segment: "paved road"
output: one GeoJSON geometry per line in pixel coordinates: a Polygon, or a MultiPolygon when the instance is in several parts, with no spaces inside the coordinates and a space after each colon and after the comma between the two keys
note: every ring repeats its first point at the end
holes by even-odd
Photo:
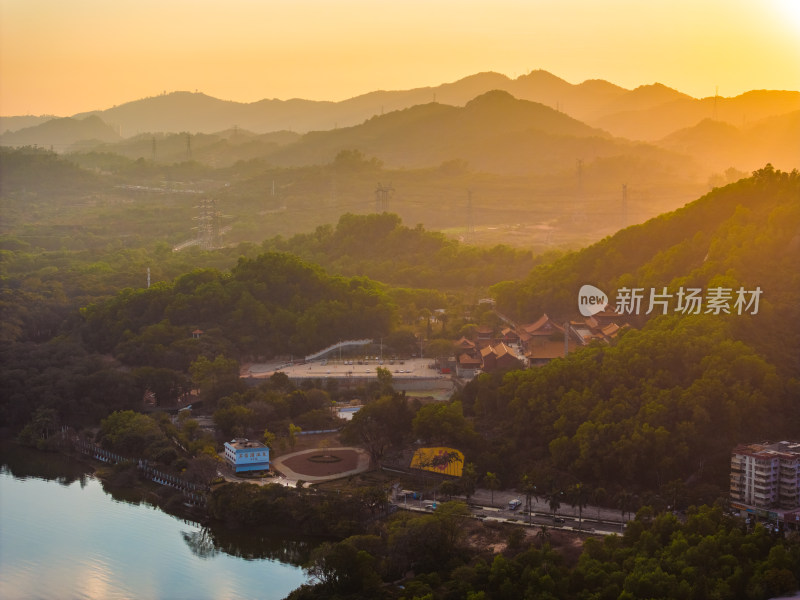
{"type": "MultiPolygon", "coordinates": [[[[520,499],[524,505],[525,497],[510,491],[494,491],[478,488],[469,500],[473,513],[487,520],[503,520],[525,524],[529,522],[528,512],[523,506],[513,511],[508,509],[508,502],[513,499],[520,499]]],[[[578,530],[579,524],[579,510],[563,503],[557,512],[557,517],[564,519],[564,523],[554,523],[549,504],[545,501],[532,498],[532,507],[530,521],[533,526],[542,525],[578,530]]],[[[581,527],[583,531],[591,529],[598,533],[618,533],[623,529],[621,512],[617,510],[587,506],[583,508],[581,527]]],[[[416,510],[426,510],[425,506],[431,503],[433,499],[417,500],[396,501],[398,506],[416,510]]],[[[445,500],[440,497],[438,501],[445,500]]]]}
{"type": "MultiPolygon", "coordinates": [[[[494,492],[492,502],[492,494],[491,490],[478,488],[472,497],[471,502],[488,506],[507,507],[510,500],[516,498],[525,503],[525,496],[512,491],[500,490],[494,492]]],[[[620,510],[586,505],[583,509],[583,518],[615,522],[620,525],[622,515],[620,510]]],[[[547,500],[532,498],[532,511],[548,514],[552,514],[547,500]]],[[[558,516],[568,516],[578,518],[579,511],[577,507],[573,508],[563,501],[557,512],[558,516]]],[[[626,522],[629,515],[626,514],[626,522]]]]}
{"type": "MultiPolygon", "coordinates": [[[[511,511],[504,509],[477,507],[473,505],[471,509],[473,515],[477,518],[487,521],[505,522],[519,525],[536,527],[545,526],[549,528],[603,535],[619,535],[623,530],[619,522],[599,521],[584,518],[580,524],[577,518],[569,517],[558,517],[562,521],[554,522],[551,514],[541,513],[533,513],[529,516],[527,512],[520,509],[516,511],[511,511]]],[[[433,509],[429,500],[421,504],[418,500],[407,502],[400,501],[395,504],[400,508],[418,512],[426,512],[433,509]]]]}

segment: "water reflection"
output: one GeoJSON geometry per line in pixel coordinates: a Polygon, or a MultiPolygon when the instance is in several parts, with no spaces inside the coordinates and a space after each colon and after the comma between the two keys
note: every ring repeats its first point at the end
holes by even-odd
{"type": "MultiPolygon", "coordinates": [[[[104,492],[116,501],[137,506],[143,505],[166,512],[182,519],[184,523],[192,526],[192,530],[180,532],[184,542],[194,555],[202,559],[212,558],[221,552],[231,556],[248,560],[273,560],[292,565],[301,566],[307,562],[313,549],[325,540],[308,536],[289,537],[284,533],[247,529],[232,529],[220,524],[204,525],[188,518],[190,513],[175,512],[159,507],[158,498],[143,497],[141,491],[131,487],[119,487],[100,480],[104,492]]],[[[18,479],[36,478],[56,482],[66,487],[77,481],[83,489],[92,478],[93,468],[88,464],[58,453],[41,451],[3,440],[0,444],[0,472],[7,473],[18,479]]],[[[129,481],[132,487],[136,481],[129,481]]],[[[194,512],[194,518],[200,517],[194,512]]],[[[165,493],[172,492],[168,488],[165,493]]]]}
{"type": "Polygon", "coordinates": [[[190,532],[182,531],[181,534],[184,540],[194,555],[204,559],[212,557],[219,553],[219,549],[216,546],[208,528],[204,527],[199,530],[190,532]]]}
{"type": "Polygon", "coordinates": [[[114,500],[89,473],[89,467],[58,455],[3,444],[0,486],[3,508],[0,512],[0,597],[5,599],[40,598],[183,598],[196,600],[229,597],[280,599],[307,580],[299,565],[303,563],[316,542],[312,540],[288,538],[245,529],[231,531],[221,527],[204,526],[194,521],[177,519],[145,502],[135,505],[114,500]],[[83,485],[68,485],[80,481],[83,485]]]}
{"type": "Polygon", "coordinates": [[[259,532],[249,529],[245,531],[212,526],[208,528],[208,535],[214,546],[227,554],[248,560],[268,559],[299,566],[307,563],[312,550],[324,540],[318,538],[306,537],[288,537],[284,534],[277,534],[266,531],[259,532]]]}
{"type": "Polygon", "coordinates": [[[313,549],[323,541],[319,538],[305,537],[288,538],[285,534],[278,535],[270,532],[257,533],[252,530],[243,531],[211,526],[201,526],[198,531],[182,531],[181,535],[193,554],[203,559],[212,557],[220,552],[247,560],[273,560],[298,566],[306,565],[313,549]]]}
{"type": "Polygon", "coordinates": [[[83,489],[94,470],[86,464],[57,453],[40,451],[33,448],[26,447],[7,441],[0,441],[0,463],[2,472],[7,473],[18,479],[37,478],[56,482],[67,487],[78,480],[83,489]]]}

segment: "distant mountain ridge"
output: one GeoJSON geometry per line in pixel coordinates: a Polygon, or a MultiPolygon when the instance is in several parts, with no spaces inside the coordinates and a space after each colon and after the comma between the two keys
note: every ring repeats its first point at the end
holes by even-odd
{"type": "Polygon", "coordinates": [[[83,118],[54,118],[33,126],[0,135],[0,143],[5,146],[24,146],[29,145],[52,146],[55,150],[60,151],[80,141],[103,142],[116,142],[122,139],[120,135],[97,115],[91,115],[83,118]]]}
{"type": "MultiPolygon", "coordinates": [[[[628,90],[603,80],[589,80],[574,85],[546,71],[536,70],[515,79],[493,72],[481,73],[438,86],[396,91],[375,91],[338,102],[292,99],[288,100],[266,99],[251,103],[243,103],[221,100],[204,94],[181,91],[133,101],[107,109],[75,114],[76,120],[95,114],[126,137],[142,133],[171,132],[210,133],[235,127],[258,133],[285,130],[301,133],[356,125],[374,116],[432,102],[461,106],[485,92],[495,90],[505,91],[520,99],[539,102],[613,134],[633,139],[659,139],[677,129],[694,125],[704,118],[716,118],[740,126],[743,117],[751,122],[765,117],[800,109],[800,91],[752,91],[733,98],[713,97],[699,100],[658,83],[628,90]],[[639,123],[633,132],[625,126],[635,114],[657,123],[663,107],[671,114],[668,131],[650,130],[639,123]]],[[[15,117],[2,119],[0,130],[7,130],[22,118],[15,117]]]]}
{"type": "MultiPolygon", "coordinates": [[[[576,155],[584,157],[588,162],[598,157],[618,156],[631,152],[631,145],[624,140],[614,139],[606,132],[591,127],[565,114],[538,103],[515,98],[509,93],[496,90],[482,94],[461,107],[432,103],[416,106],[373,118],[353,127],[308,133],[293,144],[278,147],[266,157],[273,164],[286,167],[328,163],[341,151],[355,147],[368,156],[374,156],[391,168],[422,168],[440,165],[450,160],[462,160],[479,171],[508,175],[543,174],[562,171],[567,164],[572,169],[576,155]]],[[[663,152],[662,161],[670,161],[672,157],[663,152]]]]}
{"type": "MultiPolygon", "coordinates": [[[[193,159],[216,167],[251,158],[266,159],[281,167],[328,163],[343,149],[357,149],[394,167],[413,168],[434,166],[453,159],[465,160],[476,168],[500,174],[537,173],[560,170],[577,159],[638,155],[698,178],[731,167],[746,171],[771,163],[786,170],[800,166],[800,122],[800,91],[751,91],[734,98],[712,97],[699,100],[658,83],[628,90],[602,80],[589,80],[575,86],[545,71],[537,70],[513,80],[498,73],[481,73],[435,87],[398,91],[376,91],[337,103],[302,100],[263,100],[248,104],[216,99],[201,93],[174,92],[68,118],[50,120],[0,135],[0,144],[7,146],[39,145],[61,152],[96,150],[137,158],[152,158],[163,162],[193,159]]],[[[18,118],[4,119],[0,127],[13,123],[37,122],[18,118]]]]}

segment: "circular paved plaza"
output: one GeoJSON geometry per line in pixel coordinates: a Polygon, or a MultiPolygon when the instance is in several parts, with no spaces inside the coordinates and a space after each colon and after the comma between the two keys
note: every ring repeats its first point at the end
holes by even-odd
{"type": "Polygon", "coordinates": [[[338,448],[321,448],[304,450],[277,457],[271,461],[273,469],[278,471],[289,479],[313,482],[335,479],[366,471],[369,467],[369,456],[363,449],[340,447],[338,448]]]}

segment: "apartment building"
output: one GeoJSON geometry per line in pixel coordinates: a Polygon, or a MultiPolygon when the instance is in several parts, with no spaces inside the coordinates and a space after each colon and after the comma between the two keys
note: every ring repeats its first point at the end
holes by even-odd
{"type": "Polygon", "coordinates": [[[739,445],[732,451],[730,483],[730,497],[733,502],[761,509],[777,509],[792,510],[800,507],[800,442],[783,441],[775,443],[766,442],[739,445]]]}

